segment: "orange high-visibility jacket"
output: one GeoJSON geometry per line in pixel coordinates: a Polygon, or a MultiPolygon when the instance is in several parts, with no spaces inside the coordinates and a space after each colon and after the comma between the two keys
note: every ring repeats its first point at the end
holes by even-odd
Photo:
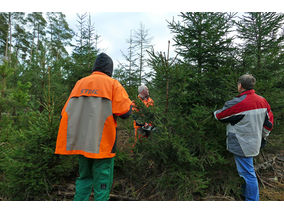
{"type": "MultiPolygon", "coordinates": [[[[147,108],[150,106],[154,106],[154,102],[153,99],[150,98],[150,97],[143,99],[138,95],[138,98],[144,103],[147,108]]],[[[135,120],[134,119],[133,123],[135,130],[136,128],[135,134],[136,136],[137,129],[142,127],[137,125],[135,120]]],[[[138,110],[134,102],[132,104],[134,112],[135,111],[139,111],[139,108],[138,110]]]]}
{"type": "Polygon", "coordinates": [[[58,133],[55,153],[67,155],[81,154],[88,158],[111,158],[115,156],[116,130],[117,124],[114,116],[122,116],[131,112],[131,102],[126,91],[118,81],[99,71],[95,71],[90,75],[78,81],[72,91],[61,113],[61,120],[58,133]]]}
{"type": "MultiPolygon", "coordinates": [[[[154,102],[153,99],[150,98],[150,97],[143,99],[138,95],[138,98],[143,102],[146,107],[153,106],[154,106],[154,102]]],[[[138,111],[139,111],[136,106],[134,102],[132,102],[133,110],[138,111]]]]}
{"type": "Polygon", "coordinates": [[[143,99],[138,95],[139,99],[147,106],[145,107],[154,106],[154,102],[153,99],[152,99],[149,97],[146,99],[147,98],[143,99]]]}

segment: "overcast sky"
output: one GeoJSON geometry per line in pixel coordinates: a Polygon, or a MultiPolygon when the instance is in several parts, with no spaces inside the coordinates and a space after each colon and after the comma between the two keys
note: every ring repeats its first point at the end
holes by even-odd
{"type": "MultiPolygon", "coordinates": [[[[179,12],[163,12],[157,13],[135,12],[98,12],[96,13],[90,13],[90,15],[96,31],[101,37],[99,40],[98,47],[112,57],[116,68],[119,62],[117,61],[123,62],[124,60],[121,51],[127,54],[127,49],[129,45],[126,41],[129,39],[131,30],[136,30],[140,28],[140,23],[142,23],[148,31],[149,37],[152,37],[151,44],[154,46],[154,50],[157,51],[167,52],[168,42],[169,39],[173,45],[172,35],[168,27],[167,20],[171,22],[174,16],[175,20],[179,18],[178,16],[179,12]]],[[[75,31],[77,31],[78,19],[76,13],[65,13],[68,22],[71,28],[75,31]]],[[[170,46],[171,54],[174,54],[174,48],[170,46]]]]}
{"type": "MultiPolygon", "coordinates": [[[[130,30],[138,29],[142,22],[152,38],[152,43],[154,46],[155,51],[167,52],[168,39],[173,44],[172,40],[173,36],[168,27],[167,20],[171,21],[174,16],[176,20],[181,11],[193,11],[206,12],[210,11],[221,12],[244,12],[249,11],[253,12],[260,11],[269,11],[284,12],[283,0],[271,0],[267,1],[261,0],[240,0],[236,1],[220,0],[200,0],[196,1],[184,0],[176,0],[172,1],[160,0],[74,0],[50,0],[46,1],[32,0],[10,0],[1,5],[1,11],[18,12],[16,11],[33,12],[62,12],[66,15],[68,23],[73,30],[76,31],[77,18],[76,13],[82,14],[86,12],[90,12],[96,31],[101,37],[98,47],[105,50],[113,59],[115,66],[117,66],[117,61],[123,62],[123,58],[121,52],[127,53],[128,45],[126,41],[130,35],[130,30]]],[[[174,49],[171,45],[171,57],[175,56],[173,52],[174,49]]]]}

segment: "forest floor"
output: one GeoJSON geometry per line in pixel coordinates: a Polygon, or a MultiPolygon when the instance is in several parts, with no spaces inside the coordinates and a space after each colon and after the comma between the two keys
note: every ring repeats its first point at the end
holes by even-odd
{"type": "MultiPolygon", "coordinates": [[[[279,133],[277,134],[272,134],[270,138],[268,143],[264,149],[255,160],[255,168],[258,179],[260,192],[260,201],[284,201],[284,146],[284,133],[279,133]]],[[[74,196],[75,190],[75,177],[61,186],[55,193],[56,200],[72,200],[74,196]]],[[[118,131],[118,145],[121,151],[127,152],[131,152],[131,146],[128,142],[129,136],[129,132],[122,129],[118,131]]],[[[217,195],[212,195],[201,199],[207,201],[229,201],[236,200],[232,197],[228,197],[217,195]]],[[[110,196],[110,200],[113,201],[117,200],[122,201],[122,200],[126,201],[135,200],[135,198],[128,197],[117,192],[111,192],[110,196]]],[[[92,200],[93,198],[93,193],[89,199],[92,200]]],[[[114,177],[114,184],[116,181],[116,177],[114,177]]]]}
{"type": "Polygon", "coordinates": [[[269,142],[265,148],[255,160],[255,168],[259,183],[260,191],[260,200],[266,201],[270,200],[279,201],[284,201],[284,132],[280,130],[277,134],[271,134],[271,137],[269,138],[269,142]]]}

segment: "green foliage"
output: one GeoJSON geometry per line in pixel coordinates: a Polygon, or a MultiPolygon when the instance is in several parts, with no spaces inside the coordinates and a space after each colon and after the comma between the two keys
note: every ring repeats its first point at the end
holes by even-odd
{"type": "Polygon", "coordinates": [[[50,195],[56,184],[59,184],[63,177],[67,177],[72,173],[74,165],[73,158],[54,155],[54,150],[57,133],[58,123],[50,124],[48,119],[48,115],[45,111],[42,113],[32,112],[28,113],[29,121],[25,124],[27,125],[26,129],[14,131],[14,135],[10,139],[10,141],[6,142],[4,149],[1,153],[0,169],[2,174],[1,187],[1,196],[5,197],[9,200],[48,200],[53,198],[50,195]]]}
{"type": "Polygon", "coordinates": [[[8,22],[7,18],[8,14],[6,13],[0,13],[0,24],[1,22],[0,27],[0,55],[5,55],[6,39],[7,39],[8,31],[8,22]]]}
{"type": "MultiPolygon", "coordinates": [[[[257,76],[256,91],[267,99],[271,106],[275,117],[275,128],[277,136],[274,140],[283,141],[282,128],[284,116],[283,33],[283,15],[275,13],[246,13],[239,21],[235,21],[235,14],[227,13],[180,13],[181,21],[167,22],[174,36],[177,57],[168,57],[153,50],[148,52],[150,58],[148,62],[151,68],[149,79],[143,79],[139,71],[143,71],[145,51],[148,47],[147,31],[141,27],[140,35],[144,35],[144,44],[136,52],[134,43],[138,44],[140,39],[130,36],[128,54],[123,54],[127,64],[122,64],[114,72],[114,78],[119,80],[139,109],[129,120],[119,120],[119,131],[123,130],[126,135],[123,146],[118,148],[115,164],[115,178],[114,191],[139,199],[154,200],[201,200],[208,195],[225,195],[240,200],[241,179],[237,173],[232,155],[226,151],[225,138],[225,126],[215,120],[212,113],[237,94],[236,84],[239,76],[247,72],[257,76]],[[134,148],[133,117],[141,122],[152,122],[156,129],[149,137],[140,139],[134,148]],[[137,91],[141,78],[146,81],[155,106],[147,108],[137,97],[137,91]],[[235,45],[230,33],[236,27],[243,42],[241,46],[235,45]],[[140,56],[140,66],[138,66],[138,56],[140,56]]],[[[77,166],[76,157],[54,155],[55,144],[61,110],[76,81],[90,74],[98,52],[97,43],[98,38],[90,19],[86,20],[87,15],[78,16],[79,32],[76,37],[77,43],[70,56],[66,50],[74,36],[62,13],[49,13],[45,15],[41,13],[0,13],[0,56],[3,60],[0,65],[0,197],[9,200],[57,200],[52,195],[58,186],[74,175],[77,166]]],[[[267,147],[270,151],[282,148],[279,142],[267,147]]]]}
{"type": "MultiPolygon", "coordinates": [[[[152,120],[157,129],[149,138],[144,138],[135,146],[133,159],[129,159],[126,154],[122,159],[118,158],[118,169],[137,185],[138,190],[141,186],[144,192],[131,191],[133,196],[160,200],[192,200],[215,194],[231,196],[238,200],[241,193],[241,180],[238,176],[232,156],[226,149],[225,125],[217,122],[212,114],[215,110],[222,107],[224,102],[237,95],[237,79],[242,73],[239,57],[239,51],[233,48],[232,38],[227,37],[233,25],[233,14],[215,13],[182,13],[183,22],[170,22],[170,28],[175,34],[174,40],[176,41],[177,51],[181,57],[178,62],[159,53],[149,52],[150,58],[149,62],[154,70],[153,79],[150,86],[150,93],[155,102],[155,110],[151,114],[151,109],[139,106],[141,110],[137,114],[146,121],[152,120]],[[129,169],[131,173],[123,170],[123,165],[129,169]]],[[[266,88],[271,88],[276,83],[272,80],[266,88]]],[[[278,90],[270,90],[271,93],[278,90]]],[[[118,156],[123,155],[119,152],[118,156]]]]}
{"type": "Polygon", "coordinates": [[[136,75],[134,71],[132,74],[131,70],[125,71],[127,68],[120,66],[119,68],[115,69],[113,74],[113,78],[119,81],[126,90],[131,100],[136,98],[137,96],[138,81],[138,77],[136,75]]]}
{"type": "Polygon", "coordinates": [[[60,112],[68,96],[68,89],[64,77],[68,56],[66,49],[72,37],[72,33],[62,13],[56,13],[48,14],[48,21],[45,20],[41,13],[32,13],[27,15],[23,13],[1,13],[1,17],[4,21],[0,23],[1,33],[1,40],[5,46],[1,46],[0,56],[5,59],[0,64],[1,95],[0,100],[0,144],[1,148],[0,155],[0,197],[9,200],[53,200],[51,193],[60,183],[74,171],[74,158],[54,155],[55,144],[58,128],[60,112]],[[11,35],[8,29],[9,23],[13,30],[11,35]],[[11,42],[6,42],[7,37],[12,38],[11,42]],[[10,50],[7,52],[2,50],[10,50]]]}
{"type": "Polygon", "coordinates": [[[232,38],[227,35],[231,30],[233,14],[223,13],[208,13],[196,12],[197,13],[188,12],[179,14],[181,15],[182,21],[175,22],[174,19],[170,24],[169,22],[169,27],[174,34],[175,32],[174,40],[176,43],[177,48],[177,52],[181,55],[186,63],[197,67],[197,72],[214,72],[218,68],[220,63],[224,63],[229,55],[229,52],[232,51],[231,42],[232,44],[232,38]]]}
{"type": "Polygon", "coordinates": [[[28,91],[31,87],[31,82],[26,82],[28,83],[24,84],[19,81],[17,82],[17,86],[10,94],[10,99],[12,100],[11,104],[15,107],[17,111],[20,111],[21,108],[25,108],[29,106],[30,94],[29,96],[28,91]]]}
{"type": "Polygon", "coordinates": [[[77,43],[72,53],[72,57],[70,59],[66,64],[66,72],[64,77],[67,78],[66,84],[68,84],[68,88],[70,93],[75,84],[78,80],[91,74],[93,70],[93,66],[95,62],[97,55],[99,51],[95,43],[99,37],[95,30],[94,26],[92,24],[89,16],[89,20],[86,20],[86,14],[80,15],[76,14],[78,19],[77,22],[79,23],[78,28],[79,33],[75,36],[77,43]]]}
{"type": "Polygon", "coordinates": [[[92,48],[87,47],[84,47],[80,48],[76,48],[72,55],[72,59],[71,63],[67,64],[68,75],[67,76],[67,81],[69,88],[70,92],[73,87],[74,87],[76,82],[80,79],[89,75],[92,73],[92,69],[95,62],[96,58],[98,52],[92,48]]]}
{"type": "Polygon", "coordinates": [[[243,66],[241,67],[243,72],[247,72],[253,74],[256,78],[256,90],[258,94],[266,98],[270,104],[273,112],[275,115],[275,123],[277,126],[278,120],[283,118],[283,110],[284,105],[283,100],[284,96],[283,91],[283,52],[284,36],[283,31],[284,15],[280,13],[270,12],[251,12],[245,14],[239,22],[237,22],[238,37],[244,40],[241,50],[243,54],[242,61],[243,66]]]}

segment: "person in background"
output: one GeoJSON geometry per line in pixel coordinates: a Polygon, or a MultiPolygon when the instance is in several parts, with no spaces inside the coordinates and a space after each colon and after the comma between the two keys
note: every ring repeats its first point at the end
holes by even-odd
{"type": "Polygon", "coordinates": [[[109,199],[109,195],[113,181],[114,158],[116,154],[116,137],[117,117],[126,118],[131,114],[132,108],[132,103],[127,93],[120,83],[111,77],[113,72],[113,61],[107,54],[102,53],[97,56],[91,75],[81,79],[77,82],[70,95],[61,113],[61,120],[57,138],[55,154],[68,155],[79,155],[79,176],[76,181],[76,190],[74,198],[75,201],[85,201],[89,199],[93,188],[94,190],[94,200],[99,201],[104,201],[109,199]]]}
{"type": "MultiPolygon", "coordinates": [[[[137,117],[134,116],[134,120],[133,124],[135,132],[135,142],[133,146],[135,146],[135,145],[137,141],[137,136],[140,140],[141,137],[148,137],[149,135],[149,131],[147,130],[152,128],[152,124],[151,122],[147,123],[142,123],[138,121],[137,117]],[[143,130],[144,129],[146,130],[143,130]]],[[[147,108],[151,106],[151,107],[154,106],[154,102],[153,99],[151,99],[149,95],[149,91],[146,85],[143,84],[138,87],[138,97],[144,104],[147,108]]],[[[135,111],[139,111],[136,106],[134,102],[133,104],[133,110],[135,111]]]]}
{"type": "Polygon", "coordinates": [[[256,80],[253,76],[249,74],[244,75],[240,76],[237,85],[239,95],[231,100],[226,102],[223,108],[214,112],[214,115],[217,120],[227,123],[227,150],[232,153],[233,153],[237,169],[239,176],[245,180],[244,195],[246,201],[259,201],[259,192],[258,183],[253,164],[253,158],[259,154],[261,145],[265,141],[273,127],[273,114],[269,105],[266,99],[256,94],[254,88],[256,80]]]}

